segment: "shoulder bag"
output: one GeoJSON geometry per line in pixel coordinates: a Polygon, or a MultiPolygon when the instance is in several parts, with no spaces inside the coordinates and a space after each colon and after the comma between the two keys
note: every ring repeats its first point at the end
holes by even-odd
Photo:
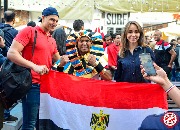
{"type": "MultiPolygon", "coordinates": [[[[6,60],[5,60],[1,67],[0,76],[0,99],[5,109],[7,109],[11,107],[14,103],[18,103],[16,102],[21,99],[26,95],[30,88],[31,88],[32,84],[31,70],[27,68],[20,66],[12,62],[8,59],[6,60]]],[[[32,57],[33,57],[36,41],[37,36],[37,32],[35,29],[34,44],[33,42],[32,53],[32,57]]]]}

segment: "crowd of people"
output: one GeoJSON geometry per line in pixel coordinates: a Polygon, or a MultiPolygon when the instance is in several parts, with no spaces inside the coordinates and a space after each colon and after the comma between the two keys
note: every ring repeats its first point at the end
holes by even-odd
{"type": "MultiPolygon", "coordinates": [[[[69,35],[67,37],[63,29],[58,29],[54,30],[58,23],[59,15],[56,9],[52,7],[48,7],[42,11],[41,25],[37,26],[32,21],[28,23],[26,28],[23,29],[19,32],[13,28],[13,25],[15,17],[14,12],[10,11],[5,12],[5,17],[6,23],[2,26],[10,26],[9,34],[4,33],[2,36],[0,31],[0,46],[1,50],[0,61],[7,58],[19,65],[31,69],[32,79],[32,86],[27,95],[22,99],[23,117],[23,121],[22,130],[33,130],[35,126],[37,130],[39,129],[38,118],[38,113],[40,102],[40,76],[47,73],[52,68],[58,71],[81,77],[120,82],[145,83],[149,83],[152,81],[161,85],[163,88],[179,107],[180,105],[180,90],[170,82],[167,75],[170,74],[173,64],[179,52],[168,43],[161,39],[161,32],[157,29],[154,34],[154,40],[157,41],[153,50],[144,40],[145,38],[142,27],[135,21],[131,21],[126,24],[123,33],[107,34],[103,37],[100,33],[84,30],[84,22],[78,19],[74,21],[73,26],[74,31],[69,35]],[[141,53],[149,53],[154,63],[154,67],[158,75],[154,76],[147,75],[146,71],[141,64],[139,57],[141,53]],[[38,36],[36,40],[34,55],[32,57],[32,46],[36,29],[38,36]],[[14,36],[10,39],[5,36],[14,36]],[[14,32],[10,32],[11,29],[14,32]]],[[[2,122],[5,120],[17,120],[17,118],[11,116],[9,110],[4,110],[2,105],[0,102],[0,115],[5,115],[0,117],[0,128],[2,128],[2,122]]],[[[178,41],[180,41],[179,37],[178,41]]]]}

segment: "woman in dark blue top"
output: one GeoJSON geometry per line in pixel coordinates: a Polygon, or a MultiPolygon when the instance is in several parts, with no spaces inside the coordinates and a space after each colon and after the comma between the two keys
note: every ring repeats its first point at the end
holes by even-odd
{"type": "Polygon", "coordinates": [[[116,69],[114,80],[117,82],[132,82],[136,83],[145,82],[150,82],[146,80],[142,77],[140,66],[141,63],[139,58],[139,54],[144,53],[150,53],[151,57],[154,62],[155,59],[154,54],[152,50],[144,44],[144,36],[143,31],[141,27],[137,22],[133,21],[126,23],[125,29],[122,35],[121,40],[121,47],[119,53],[117,67],[117,71],[116,69]]]}

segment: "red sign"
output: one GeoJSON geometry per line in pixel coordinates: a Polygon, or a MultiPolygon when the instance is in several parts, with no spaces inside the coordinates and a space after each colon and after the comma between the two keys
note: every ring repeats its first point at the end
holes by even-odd
{"type": "Polygon", "coordinates": [[[180,20],[180,14],[173,14],[173,18],[176,20],[180,20]]]}

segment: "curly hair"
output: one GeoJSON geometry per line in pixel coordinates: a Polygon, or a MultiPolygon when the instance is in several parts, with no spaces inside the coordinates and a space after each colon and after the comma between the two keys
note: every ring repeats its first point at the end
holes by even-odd
{"type": "Polygon", "coordinates": [[[80,31],[84,25],[84,22],[82,20],[78,19],[79,20],[75,20],[73,24],[73,27],[75,31],[80,31]]]}

